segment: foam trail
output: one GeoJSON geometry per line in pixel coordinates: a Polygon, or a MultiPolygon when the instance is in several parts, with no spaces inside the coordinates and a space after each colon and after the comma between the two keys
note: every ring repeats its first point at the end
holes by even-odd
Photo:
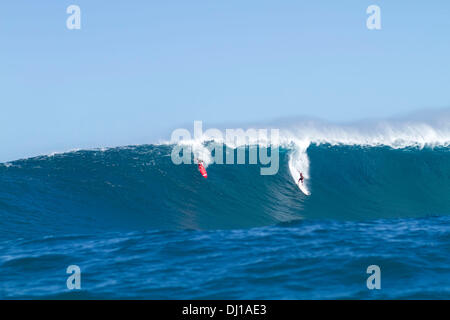
{"type": "Polygon", "coordinates": [[[307,154],[307,150],[309,146],[309,142],[305,142],[301,143],[297,143],[292,151],[289,156],[289,167],[290,173],[296,185],[297,185],[300,178],[300,172],[304,175],[304,180],[303,185],[299,185],[299,188],[307,195],[311,194],[308,187],[308,181],[310,176],[309,173],[309,159],[307,154]]]}

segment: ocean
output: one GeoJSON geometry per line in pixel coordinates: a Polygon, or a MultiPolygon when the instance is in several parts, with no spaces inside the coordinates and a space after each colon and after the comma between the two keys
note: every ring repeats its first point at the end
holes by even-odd
{"type": "Polygon", "coordinates": [[[353,145],[322,143],[311,143],[302,151],[308,158],[307,186],[312,195],[304,195],[294,183],[288,164],[292,159],[292,148],[280,147],[278,174],[260,175],[260,165],[242,164],[222,165],[212,164],[207,167],[208,180],[200,175],[195,164],[174,165],[171,159],[172,145],[145,145],[93,150],[82,150],[18,160],[0,165],[0,299],[450,299],[450,152],[448,146],[406,146],[395,148],[384,145],[353,145]],[[74,264],[80,268],[80,289],[69,290],[67,268],[74,264]],[[380,288],[370,290],[367,285],[368,267],[374,265],[380,268],[380,288]]]}

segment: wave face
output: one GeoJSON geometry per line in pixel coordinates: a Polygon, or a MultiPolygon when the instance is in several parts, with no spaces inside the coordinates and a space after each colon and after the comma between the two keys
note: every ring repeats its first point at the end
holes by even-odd
{"type": "Polygon", "coordinates": [[[170,155],[173,147],[166,145],[150,145],[99,150],[73,152],[33,158],[0,165],[0,234],[2,238],[75,233],[91,233],[99,231],[199,229],[197,230],[247,228],[264,226],[301,219],[327,219],[350,220],[419,217],[450,214],[450,153],[448,147],[408,147],[396,149],[384,146],[334,145],[326,144],[309,144],[305,150],[308,160],[307,185],[312,194],[306,197],[294,184],[288,164],[296,150],[285,147],[280,149],[280,164],[278,174],[270,176],[260,176],[260,165],[223,165],[213,164],[208,167],[208,179],[203,179],[194,165],[173,165],[170,155]]]}

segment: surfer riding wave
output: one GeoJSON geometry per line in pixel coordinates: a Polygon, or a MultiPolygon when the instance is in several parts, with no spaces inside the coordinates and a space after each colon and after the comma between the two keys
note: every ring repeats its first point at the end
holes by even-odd
{"type": "Polygon", "coordinates": [[[302,173],[302,172],[299,171],[300,175],[300,177],[297,183],[298,184],[300,184],[300,181],[302,185],[304,181],[304,177],[302,173]]]}

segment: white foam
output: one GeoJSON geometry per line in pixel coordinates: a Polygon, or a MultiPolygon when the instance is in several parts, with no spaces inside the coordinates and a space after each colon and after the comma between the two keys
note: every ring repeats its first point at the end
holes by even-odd
{"type": "Polygon", "coordinates": [[[294,182],[306,195],[311,195],[308,187],[309,173],[309,159],[306,151],[309,145],[310,144],[304,144],[302,145],[297,145],[294,149],[289,156],[289,169],[294,182]],[[302,172],[304,179],[303,183],[299,182],[300,176],[302,172]]]}
{"type": "MultiPolygon", "coordinates": [[[[224,139],[217,139],[205,136],[187,141],[184,143],[197,144],[205,144],[210,141],[218,143],[224,143],[231,148],[235,148],[244,145],[267,145],[289,147],[313,144],[350,145],[373,146],[388,146],[394,148],[417,147],[422,148],[427,146],[432,147],[439,146],[450,147],[450,116],[445,115],[433,121],[403,120],[385,120],[347,124],[335,124],[318,121],[300,121],[295,123],[291,122],[278,125],[274,124],[249,127],[244,129],[279,129],[280,135],[278,141],[272,141],[264,139],[260,137],[246,137],[245,143],[229,143],[224,139]]],[[[162,142],[162,144],[170,144],[170,142],[162,142]]]]}

